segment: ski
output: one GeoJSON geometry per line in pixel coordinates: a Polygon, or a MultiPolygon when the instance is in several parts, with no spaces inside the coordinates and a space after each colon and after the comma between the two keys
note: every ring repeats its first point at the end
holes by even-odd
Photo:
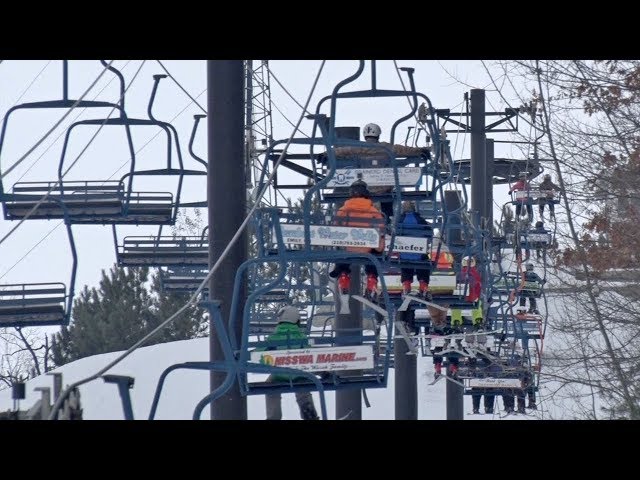
{"type": "Polygon", "coordinates": [[[349,301],[349,295],[347,294],[339,294],[340,302],[340,314],[350,314],[349,301]]]}
{"type": "Polygon", "coordinates": [[[469,352],[473,354],[472,356],[475,357],[480,356],[484,357],[493,362],[498,362],[499,358],[493,355],[485,349],[478,348],[476,347],[468,346],[466,347],[469,352]]]}
{"type": "Polygon", "coordinates": [[[411,301],[415,301],[426,305],[431,306],[442,311],[448,311],[448,308],[440,306],[440,305],[412,295],[405,295],[405,298],[398,311],[406,311],[411,301]]]}
{"type": "Polygon", "coordinates": [[[441,374],[434,378],[435,379],[431,382],[427,384],[429,385],[433,385],[437,383],[443,376],[442,374],[441,374]]]}
{"type": "Polygon", "coordinates": [[[475,355],[470,354],[462,350],[450,347],[451,348],[444,349],[437,354],[440,356],[446,356],[447,354],[456,353],[462,356],[471,358],[475,358],[475,355]]]}
{"type": "Polygon", "coordinates": [[[401,335],[407,345],[408,350],[407,354],[417,355],[417,346],[413,344],[412,339],[407,330],[405,322],[398,321],[395,324],[397,332],[401,335]]]}
{"type": "Polygon", "coordinates": [[[460,339],[461,340],[466,340],[466,338],[475,335],[486,335],[498,333],[502,333],[502,330],[491,330],[493,331],[488,331],[468,333],[458,333],[446,335],[440,335],[432,334],[420,335],[420,338],[433,339],[438,338],[454,340],[460,339]]]}
{"type": "Polygon", "coordinates": [[[388,312],[383,308],[369,300],[359,295],[353,295],[350,297],[358,301],[374,310],[384,317],[388,319],[388,312]]]}
{"type": "Polygon", "coordinates": [[[352,410],[348,410],[350,411],[345,415],[336,419],[337,420],[346,420],[351,416],[352,412],[352,410]]]}
{"type": "Polygon", "coordinates": [[[462,387],[464,388],[465,387],[464,383],[458,380],[454,379],[454,377],[446,376],[444,377],[449,381],[461,386],[462,387]]]}
{"type": "Polygon", "coordinates": [[[398,311],[405,311],[407,310],[409,305],[411,302],[411,298],[405,297],[404,297],[403,301],[399,308],[398,307],[398,311]]]}

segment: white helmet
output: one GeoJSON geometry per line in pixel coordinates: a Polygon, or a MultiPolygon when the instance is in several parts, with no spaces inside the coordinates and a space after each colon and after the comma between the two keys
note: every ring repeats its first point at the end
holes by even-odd
{"type": "Polygon", "coordinates": [[[476,262],[474,257],[465,256],[462,260],[462,266],[464,267],[468,266],[469,262],[469,259],[471,259],[471,265],[472,267],[475,266],[476,262]]]}
{"type": "Polygon", "coordinates": [[[374,137],[379,138],[381,134],[381,127],[374,123],[370,123],[366,125],[365,126],[363,130],[363,135],[365,138],[370,137],[374,137]]]}
{"type": "Polygon", "coordinates": [[[285,306],[277,311],[276,318],[279,324],[283,322],[297,324],[300,320],[300,315],[299,311],[296,307],[292,306],[285,306]]]}

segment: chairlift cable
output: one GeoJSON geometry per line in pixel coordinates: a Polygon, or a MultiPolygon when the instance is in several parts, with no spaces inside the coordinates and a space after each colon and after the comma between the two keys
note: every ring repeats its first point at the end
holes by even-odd
{"type": "Polygon", "coordinates": [[[0,172],[0,181],[4,178],[28,157],[64,120],[88,94],[90,90],[94,87],[110,67],[114,60],[111,60],[104,68],[98,76],[79,98],[56,123],[51,129],[47,131],[41,139],[25,153],[25,154],[3,173],[0,172]]]}
{"type": "MultiPolygon", "coordinates": [[[[192,295],[185,305],[147,334],[114,360],[94,374],[90,376],[73,383],[64,390],[58,398],[55,403],[48,418],[54,419],[62,403],[67,396],[74,388],[98,378],[137,349],[181,314],[191,305],[196,302],[200,293],[208,283],[223,261],[224,261],[235,242],[239,239],[250,220],[253,213],[259,204],[260,200],[267,190],[269,185],[273,180],[278,167],[284,158],[287,150],[293,139],[301,123],[305,116],[305,112],[303,111],[287,143],[275,164],[271,173],[267,180],[261,189],[251,210],[250,210],[232,238],[227,245],[198,288],[192,295]]],[[[327,60],[323,60],[317,74],[308,96],[305,106],[305,111],[312,97],[325,64],[327,60]]]]}

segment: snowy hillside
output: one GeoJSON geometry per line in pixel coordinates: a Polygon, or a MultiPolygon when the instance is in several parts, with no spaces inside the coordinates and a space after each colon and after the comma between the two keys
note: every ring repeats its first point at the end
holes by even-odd
{"type": "MultiPolygon", "coordinates": [[[[107,373],[133,376],[136,381],[131,393],[135,419],[147,419],[158,379],[162,371],[171,364],[189,361],[208,361],[208,337],[192,340],[168,343],[142,348],[132,354],[107,373]]],[[[209,372],[180,370],[169,375],[159,404],[157,419],[190,419],[196,404],[208,393],[209,381],[209,372]]],[[[123,419],[123,412],[117,388],[114,384],[106,384],[100,379],[80,387],[85,419],[123,419]]],[[[431,358],[418,357],[418,371],[419,419],[446,419],[445,392],[446,385],[444,379],[432,386],[427,384],[432,380],[431,358]]],[[[394,419],[394,390],[392,369],[387,389],[367,390],[371,408],[362,407],[363,419],[394,419]]],[[[93,374],[120,354],[116,352],[81,359],[55,370],[62,373],[65,386],[93,374]]],[[[52,376],[43,375],[27,382],[27,399],[21,402],[21,409],[26,409],[34,404],[41,395],[33,389],[40,386],[52,386],[52,376]]],[[[264,396],[250,396],[248,400],[249,419],[265,419],[264,396]]],[[[285,419],[299,419],[294,395],[283,395],[283,415],[285,419]]],[[[4,411],[12,408],[11,393],[9,389],[0,391],[0,410],[4,411]]],[[[330,419],[335,418],[335,402],[334,393],[327,393],[327,412],[330,419]]],[[[497,419],[498,415],[466,415],[465,419],[497,419]]],[[[465,413],[471,412],[471,397],[465,395],[465,413]]],[[[204,410],[202,419],[209,418],[208,409],[204,410]]],[[[319,411],[319,398],[317,392],[314,397],[319,411]]],[[[519,419],[530,418],[516,415],[507,418],[519,419]]],[[[502,409],[502,399],[498,408],[502,409]]]]}

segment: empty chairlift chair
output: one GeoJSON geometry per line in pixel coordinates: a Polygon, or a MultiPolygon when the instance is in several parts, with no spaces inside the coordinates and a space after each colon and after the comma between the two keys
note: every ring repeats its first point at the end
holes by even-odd
{"type": "Polygon", "coordinates": [[[0,284],[0,328],[13,327],[32,327],[58,325],[68,325],[73,302],[77,264],[77,256],[71,227],[68,222],[66,226],[72,256],[71,275],[68,290],[64,283],[34,283],[12,284],[0,284]]]}

